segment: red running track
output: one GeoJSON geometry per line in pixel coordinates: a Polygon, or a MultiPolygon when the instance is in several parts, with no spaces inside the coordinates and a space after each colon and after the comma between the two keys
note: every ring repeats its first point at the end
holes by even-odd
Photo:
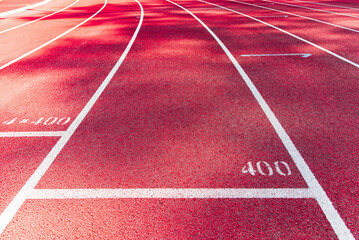
{"type": "MultiPolygon", "coordinates": [[[[354,239],[359,237],[358,180],[358,68],[354,64],[359,63],[355,33],[298,17],[280,17],[280,13],[230,1],[210,1],[213,5],[199,1],[175,1],[196,15],[203,24],[181,8],[167,1],[159,0],[141,1],[144,11],[143,23],[140,5],[134,1],[121,3],[101,0],[81,0],[71,8],[37,22],[0,35],[0,43],[8,47],[1,49],[1,66],[42,45],[41,49],[2,69],[0,79],[2,99],[0,103],[1,184],[0,219],[3,239],[110,238],[143,239],[152,238],[301,239],[354,239]],[[236,61],[240,64],[279,122],[268,120],[269,113],[253,94],[253,88],[244,82],[245,76],[235,66],[236,61]],[[125,58],[102,93],[96,92],[104,86],[103,82],[122,54],[125,58]],[[277,134],[280,124],[291,140],[277,134]],[[99,13],[83,25],[79,25],[98,12],[99,13]],[[64,32],[62,37],[45,45],[64,32]],[[100,97],[91,106],[94,96],[100,97]],[[208,29],[217,37],[217,42],[208,29]]],[[[68,6],[72,1],[54,1],[44,12],[19,14],[6,20],[9,27],[35,19],[68,6]]],[[[328,13],[326,17],[337,24],[343,23],[328,13]]],[[[284,10],[304,15],[288,7],[284,10]]],[[[264,4],[259,1],[247,1],[254,4],[264,4]]],[[[348,6],[337,1],[329,3],[348,6]]],[[[313,18],[319,15],[308,13],[313,18]]]]}

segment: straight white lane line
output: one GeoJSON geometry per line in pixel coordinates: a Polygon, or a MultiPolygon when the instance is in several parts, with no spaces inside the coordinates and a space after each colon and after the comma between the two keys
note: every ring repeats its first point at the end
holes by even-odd
{"type": "Polygon", "coordinates": [[[32,5],[31,5],[20,8],[5,12],[0,13],[0,18],[13,14],[21,12],[26,10],[30,8],[35,8],[50,2],[54,0],[46,0],[32,5]]]}
{"type": "Polygon", "coordinates": [[[236,11],[232,9],[228,8],[209,2],[201,0],[198,0],[198,1],[206,3],[235,13],[249,18],[271,27],[277,30],[287,34],[297,39],[307,43],[331,55],[352,65],[357,68],[359,68],[359,64],[354,62],[335,53],[318,45],[307,40],[289,32],[261,20],[243,13],[236,11]]]}
{"type": "Polygon", "coordinates": [[[280,4],[294,7],[306,9],[317,11],[329,13],[337,15],[339,15],[355,18],[359,18],[359,16],[352,15],[340,13],[324,10],[314,8],[306,7],[298,5],[291,4],[280,2],[273,1],[269,0],[263,0],[261,1],[276,3],[276,4],[280,4]]]}
{"type": "Polygon", "coordinates": [[[240,56],[244,57],[265,57],[282,56],[300,56],[304,58],[307,58],[312,55],[307,53],[292,54],[288,53],[290,54],[257,54],[243,55],[240,56]]]}
{"type": "MultiPolygon", "coordinates": [[[[76,29],[90,20],[100,12],[102,11],[102,9],[106,6],[106,2],[101,8],[100,10],[99,10],[94,14],[90,17],[68,30],[54,38],[38,47],[32,50],[13,60],[1,66],[0,65],[0,70],[1,70],[24,58],[37,51],[48,45],[64,36],[72,31],[76,29]]],[[[106,1],[107,3],[107,0],[106,1]]]]}
{"type": "Polygon", "coordinates": [[[42,132],[38,131],[40,132],[0,132],[0,137],[46,137],[63,136],[65,132],[66,131],[52,131],[42,132]]]}
{"type": "Polygon", "coordinates": [[[268,16],[270,15],[266,16],[256,16],[254,17],[265,18],[278,18],[282,17],[286,18],[289,16],[287,15],[274,15],[268,16]]]}
{"type": "Polygon", "coordinates": [[[341,8],[349,9],[354,10],[359,10],[359,8],[355,8],[343,6],[328,4],[321,3],[315,2],[306,1],[298,0],[294,0],[294,1],[306,3],[321,5],[334,7],[341,8]]]}
{"type": "Polygon", "coordinates": [[[261,189],[249,189],[245,188],[241,189],[231,188],[215,188],[211,189],[183,188],[185,189],[177,188],[156,188],[152,189],[140,188],[138,189],[35,189],[30,192],[29,199],[61,199],[106,198],[112,198],[116,199],[127,198],[185,198],[201,198],[205,199],[212,198],[314,198],[312,191],[308,189],[295,188],[261,189]]]}
{"type": "Polygon", "coordinates": [[[354,32],[355,32],[359,33],[359,30],[357,30],[350,28],[327,22],[312,18],[296,14],[271,8],[262,6],[260,5],[253,4],[241,1],[234,0],[230,0],[230,1],[235,2],[252,6],[264,9],[270,10],[287,14],[310,20],[328,25],[335,27],[340,28],[354,32]]]}
{"type": "Polygon", "coordinates": [[[0,30],[0,34],[11,31],[12,30],[18,29],[19,28],[36,22],[49,17],[56,14],[69,8],[79,2],[79,0],[76,0],[75,2],[71,4],[66,7],[55,12],[50,14],[37,19],[20,25],[14,27],[1,31],[0,30]]]}
{"type": "MultiPolygon", "coordinates": [[[[11,220],[15,215],[34,188],[51,165],[57,156],[63,148],[67,143],[75,131],[84,119],[88,113],[90,111],[117,71],[126,57],[134,42],[142,25],[144,13],[142,6],[137,0],[135,0],[140,7],[141,11],[141,18],[135,31],[131,39],[126,48],[117,62],[111,71],[83,109],[70,126],[63,136],[59,140],[39,166],[3,212],[0,216],[0,236],[4,230],[11,220]]],[[[105,0],[105,7],[107,3],[107,0],[105,0]]],[[[103,8],[95,14],[100,12],[103,8]]]]}
{"type": "Polygon", "coordinates": [[[342,240],[355,239],[345,224],[331,202],[312,172],[288,135],[272,111],[255,86],[251,80],[237,61],[224,44],[210,28],[191,12],[178,4],[169,0],[165,0],[170,2],[184,10],[192,16],[208,31],[221,47],[229,58],[245,82],[257,101],[273,127],[296,165],[307,184],[322,208],[323,211],[338,237],[342,240]]]}

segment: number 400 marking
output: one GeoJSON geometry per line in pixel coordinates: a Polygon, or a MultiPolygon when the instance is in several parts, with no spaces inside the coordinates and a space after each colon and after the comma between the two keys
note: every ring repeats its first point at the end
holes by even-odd
{"type": "MultiPolygon", "coordinates": [[[[243,173],[249,173],[254,176],[255,175],[257,171],[262,175],[267,176],[265,175],[269,176],[273,175],[273,169],[270,164],[265,161],[258,161],[255,166],[257,170],[256,171],[251,162],[248,162],[246,166],[243,167],[242,172],[243,173]],[[266,167],[266,172],[262,167],[263,165],[265,169],[266,167]]],[[[289,165],[285,162],[281,161],[277,161],[275,162],[274,163],[275,169],[278,174],[283,176],[287,176],[291,175],[291,171],[289,165]],[[282,170],[281,165],[285,167],[285,171],[282,170]]]]}

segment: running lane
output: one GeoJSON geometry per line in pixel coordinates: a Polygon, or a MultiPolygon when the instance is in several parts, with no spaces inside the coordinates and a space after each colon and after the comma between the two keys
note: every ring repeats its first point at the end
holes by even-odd
{"type": "MultiPolygon", "coordinates": [[[[2,89],[1,115],[0,150],[1,167],[0,172],[1,186],[0,213],[6,208],[59,139],[58,137],[41,137],[44,131],[52,134],[57,130],[66,130],[74,117],[76,117],[107,75],[123,52],[132,36],[138,22],[137,17],[139,13],[137,4],[132,2],[120,3],[109,2],[106,8],[84,25],[76,29],[61,39],[45,47],[40,55],[31,55],[1,71],[2,89]],[[25,132],[25,135],[38,134],[40,137],[18,137],[14,138],[11,132],[25,132]]],[[[92,9],[94,2],[88,1],[88,9],[92,9]]],[[[52,21],[46,22],[51,26],[52,21]]]]}
{"type": "MultiPolygon", "coordinates": [[[[358,151],[359,133],[357,127],[359,123],[357,116],[359,111],[358,80],[359,72],[357,68],[306,43],[265,25],[240,15],[219,8],[213,10],[214,6],[196,1],[191,1],[184,4],[201,18],[222,40],[243,67],[288,133],[338,211],[356,237],[359,233],[358,224],[359,209],[358,172],[358,151]],[[282,56],[274,56],[265,54],[301,54],[312,54],[308,57],[294,55],[282,56]]],[[[223,1],[216,1],[216,4],[241,11],[230,3],[223,1]]]]}

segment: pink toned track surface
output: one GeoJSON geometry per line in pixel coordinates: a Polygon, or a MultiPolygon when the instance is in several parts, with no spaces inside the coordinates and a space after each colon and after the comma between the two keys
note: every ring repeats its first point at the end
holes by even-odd
{"type": "Polygon", "coordinates": [[[42,2],[42,0],[1,0],[0,3],[0,14],[6,12],[11,11],[28,6],[42,2]]]}
{"type": "MultiPolygon", "coordinates": [[[[359,40],[359,5],[356,1],[288,0],[123,0],[54,0],[49,3],[1,18],[0,29],[0,239],[346,239],[359,239],[359,40]]],[[[0,12],[8,11],[22,4],[33,4],[41,1],[2,1],[0,12]]]]}

